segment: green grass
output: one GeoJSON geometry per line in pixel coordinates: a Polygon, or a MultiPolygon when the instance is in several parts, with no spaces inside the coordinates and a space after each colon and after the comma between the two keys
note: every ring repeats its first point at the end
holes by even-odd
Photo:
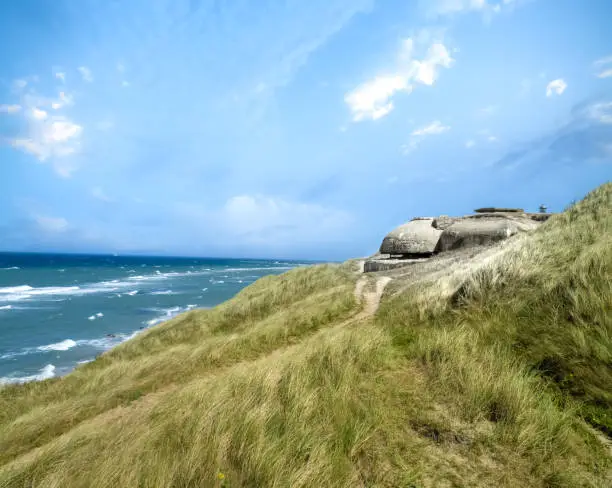
{"type": "Polygon", "coordinates": [[[230,487],[410,487],[467,486],[606,487],[612,477],[610,452],[589,426],[610,435],[612,404],[612,240],[612,184],[606,184],[564,213],[553,217],[532,234],[509,240],[487,261],[457,267],[433,279],[390,288],[376,316],[352,321],[362,309],[354,297],[354,263],[310,267],[259,280],[229,301],[211,310],[190,312],[150,330],[62,378],[0,389],[0,486],[21,487],[230,487]]]}

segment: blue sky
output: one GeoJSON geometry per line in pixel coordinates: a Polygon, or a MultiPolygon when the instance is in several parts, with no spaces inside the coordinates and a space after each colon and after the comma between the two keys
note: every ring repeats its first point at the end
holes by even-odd
{"type": "Polygon", "coordinates": [[[0,3],[0,195],[0,250],[139,253],[220,256],[342,259],[374,253],[387,231],[415,216],[460,215],[482,206],[516,206],[535,211],[541,202],[557,212],[612,176],[612,3],[604,0],[378,0],[200,0],[68,1],[23,0],[0,3]]]}

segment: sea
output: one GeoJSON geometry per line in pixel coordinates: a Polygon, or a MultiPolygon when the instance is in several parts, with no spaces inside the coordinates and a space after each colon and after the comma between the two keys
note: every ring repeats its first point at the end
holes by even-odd
{"type": "Polygon", "coordinates": [[[188,310],[210,308],[230,298],[243,288],[266,275],[282,273],[295,267],[313,263],[279,260],[229,259],[25,253],[0,253],[0,384],[29,382],[64,375],[79,365],[93,360],[97,356],[143,331],[188,310]]]}

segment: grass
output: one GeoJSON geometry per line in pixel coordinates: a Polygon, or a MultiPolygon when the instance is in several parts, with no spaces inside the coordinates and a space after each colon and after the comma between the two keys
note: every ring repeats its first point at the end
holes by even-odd
{"type": "Polygon", "coordinates": [[[401,286],[391,286],[375,317],[351,321],[362,310],[353,293],[357,276],[353,264],[313,266],[262,279],[213,310],[189,312],[144,333],[63,378],[0,389],[0,486],[14,487],[214,487],[340,487],[537,486],[543,487],[610,486],[612,462],[601,435],[610,435],[612,407],[612,231],[612,184],[606,184],[560,215],[551,218],[534,233],[509,240],[486,255],[401,286]]]}

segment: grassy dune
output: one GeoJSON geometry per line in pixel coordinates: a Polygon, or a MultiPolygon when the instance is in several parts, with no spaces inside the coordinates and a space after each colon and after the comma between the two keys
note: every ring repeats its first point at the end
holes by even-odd
{"type": "Polygon", "coordinates": [[[606,441],[612,433],[612,184],[606,184],[560,215],[553,217],[534,233],[509,240],[487,258],[414,281],[396,276],[375,316],[367,317],[353,294],[358,277],[353,264],[316,266],[261,279],[216,309],[190,312],[144,333],[63,378],[0,389],[0,486],[21,487],[352,487],[525,486],[544,487],[611,486],[612,458],[606,441]]]}

